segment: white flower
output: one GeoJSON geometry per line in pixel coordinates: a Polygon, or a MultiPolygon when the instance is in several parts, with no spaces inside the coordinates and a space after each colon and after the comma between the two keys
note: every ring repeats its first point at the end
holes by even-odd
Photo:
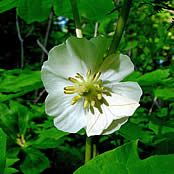
{"type": "Polygon", "coordinates": [[[46,103],[46,113],[51,116],[55,116],[54,123],[57,129],[71,133],[75,133],[84,127],[88,136],[99,135],[103,134],[104,135],[110,134],[119,129],[135,111],[139,105],[139,101],[142,94],[142,91],[139,85],[135,82],[119,82],[125,77],[134,71],[134,66],[129,57],[121,54],[120,55],[114,54],[104,59],[104,54],[108,47],[108,43],[106,39],[101,37],[88,40],[84,38],[79,38],[71,37],[65,42],[67,43],[56,46],[49,52],[48,61],[44,62],[41,73],[42,75],[42,80],[48,93],[45,103],[46,103]]]}

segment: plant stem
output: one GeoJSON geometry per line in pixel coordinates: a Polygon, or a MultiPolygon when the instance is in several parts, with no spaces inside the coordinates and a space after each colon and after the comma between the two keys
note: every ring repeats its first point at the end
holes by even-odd
{"type": "Polygon", "coordinates": [[[124,0],[124,3],[122,9],[121,9],[118,21],[115,32],[113,38],[111,45],[109,49],[108,55],[114,54],[116,51],[118,47],[123,33],[127,19],[128,17],[131,4],[131,1],[133,0],[124,0]]]}
{"type": "Polygon", "coordinates": [[[85,165],[92,157],[92,137],[90,137],[86,136],[86,143],[85,156],[85,165]]]}
{"type": "Polygon", "coordinates": [[[76,35],[78,38],[82,38],[83,37],[81,29],[80,19],[79,14],[77,3],[77,1],[75,0],[70,0],[72,8],[73,15],[75,23],[76,31],[76,35]]]}
{"type": "MultiPolygon", "coordinates": [[[[44,48],[48,47],[47,46],[48,39],[50,31],[53,18],[53,11],[51,11],[50,14],[48,22],[48,24],[45,36],[44,43],[44,48]]],[[[45,56],[45,52],[43,50],[41,58],[41,63],[45,62],[44,61],[45,56]]]]}
{"type": "Polygon", "coordinates": [[[21,59],[20,68],[23,69],[24,67],[24,40],[21,35],[19,23],[17,13],[16,16],[16,26],[19,42],[20,40],[21,52],[21,59]]]}
{"type": "Polygon", "coordinates": [[[94,159],[97,155],[97,148],[96,144],[93,144],[93,157],[94,159]]]}

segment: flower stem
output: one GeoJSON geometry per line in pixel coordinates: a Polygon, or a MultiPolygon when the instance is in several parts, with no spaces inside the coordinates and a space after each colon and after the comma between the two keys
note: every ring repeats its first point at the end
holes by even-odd
{"type": "Polygon", "coordinates": [[[125,26],[129,13],[130,9],[131,3],[132,0],[124,0],[124,3],[122,9],[121,9],[118,21],[115,32],[113,38],[111,45],[109,49],[108,55],[114,54],[116,52],[120,42],[125,26]]]}
{"type": "Polygon", "coordinates": [[[76,31],[76,35],[78,38],[82,38],[83,37],[81,29],[80,19],[79,14],[77,3],[77,0],[70,0],[72,8],[73,15],[75,23],[76,31]]]}
{"type": "Polygon", "coordinates": [[[97,155],[97,148],[96,144],[93,144],[93,157],[94,159],[97,155]]]}
{"type": "Polygon", "coordinates": [[[86,143],[85,156],[85,165],[91,158],[92,160],[92,137],[90,137],[86,136],[86,143]]]}

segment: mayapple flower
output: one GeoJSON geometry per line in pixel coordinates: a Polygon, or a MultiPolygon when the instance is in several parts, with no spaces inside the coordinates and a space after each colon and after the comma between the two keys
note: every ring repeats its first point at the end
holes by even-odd
{"type": "Polygon", "coordinates": [[[125,77],[134,71],[134,66],[129,57],[122,54],[113,54],[104,58],[104,54],[108,48],[108,43],[106,39],[101,37],[95,38],[88,40],[84,38],[80,38],[70,37],[66,42],[51,49],[48,56],[48,61],[44,62],[41,72],[44,85],[48,94],[45,103],[45,107],[46,113],[50,116],[54,116],[54,125],[60,130],[71,133],[75,133],[84,128],[86,129],[87,136],[102,135],[110,134],[119,129],[135,111],[139,105],[139,101],[142,94],[142,91],[139,85],[135,82],[119,82],[125,77]]]}

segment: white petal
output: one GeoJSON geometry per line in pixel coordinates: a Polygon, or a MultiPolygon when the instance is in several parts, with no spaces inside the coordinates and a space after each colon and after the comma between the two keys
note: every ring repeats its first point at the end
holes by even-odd
{"type": "Polygon", "coordinates": [[[116,120],[114,120],[110,126],[102,132],[102,135],[107,135],[112,133],[120,129],[120,127],[128,121],[128,117],[123,117],[123,118],[116,120]]]}
{"type": "Polygon", "coordinates": [[[91,136],[98,135],[102,134],[103,130],[107,128],[112,122],[113,120],[112,113],[108,112],[107,108],[104,106],[102,106],[102,109],[103,113],[101,113],[97,110],[99,109],[94,108],[94,113],[96,114],[92,114],[91,111],[89,112],[87,122],[87,126],[86,130],[87,136],[91,136]]]}
{"type": "Polygon", "coordinates": [[[129,98],[138,102],[140,101],[140,98],[142,94],[142,90],[140,86],[139,86],[137,82],[117,82],[111,83],[113,82],[105,84],[104,83],[104,87],[108,88],[114,93],[118,94],[122,96],[125,96],[129,98]]]}
{"type": "Polygon", "coordinates": [[[64,112],[63,112],[54,119],[54,124],[57,128],[57,129],[61,130],[65,132],[74,133],[78,132],[79,130],[86,127],[87,117],[87,109],[84,109],[83,107],[83,103],[82,101],[78,101],[76,104],[70,107],[68,106],[65,110],[64,112]]]}
{"type": "Polygon", "coordinates": [[[46,101],[45,100],[46,106],[45,105],[46,111],[46,113],[51,116],[56,116],[55,120],[54,118],[54,123],[56,127],[60,130],[71,133],[74,133],[78,131],[86,126],[87,112],[88,111],[83,108],[83,104],[82,100],[78,101],[76,104],[72,105],[70,104],[71,100],[74,95],[66,95],[64,94],[60,95],[60,93],[56,95],[50,94],[48,95],[46,101]]]}
{"type": "MultiPolygon", "coordinates": [[[[84,61],[88,68],[89,70],[89,68],[93,71],[98,71],[99,67],[103,60],[104,54],[106,50],[108,47],[108,42],[106,38],[99,37],[88,40],[84,38],[78,38],[72,37],[67,40],[67,47],[72,57],[77,57],[84,61]]],[[[81,73],[84,73],[80,71],[78,71],[81,73]]],[[[83,72],[86,73],[87,71],[83,72]]]]}
{"type": "Polygon", "coordinates": [[[112,92],[112,96],[106,96],[105,98],[109,105],[108,107],[110,111],[110,113],[111,111],[114,117],[114,120],[119,119],[124,117],[133,115],[133,114],[138,107],[139,107],[139,103],[137,101],[130,99],[127,97],[123,96],[113,93],[112,92]]]}
{"type": "Polygon", "coordinates": [[[48,57],[48,61],[44,62],[43,66],[42,67],[42,73],[46,68],[47,72],[49,72],[61,78],[65,78],[67,79],[69,77],[75,76],[75,73],[80,72],[88,71],[86,70],[88,69],[86,66],[83,60],[78,57],[74,56],[68,51],[67,46],[68,45],[62,44],[58,46],[56,46],[50,50],[48,57]]]}
{"type": "Polygon", "coordinates": [[[104,83],[111,82],[116,82],[121,81],[125,77],[134,71],[134,66],[129,57],[125,55],[121,54],[120,55],[114,54],[106,58],[101,66],[99,71],[103,72],[102,73],[101,78],[102,79],[104,83]]]}
{"type": "Polygon", "coordinates": [[[101,106],[102,112],[101,114],[96,107],[95,109],[94,107],[94,114],[90,111],[88,115],[87,122],[87,126],[86,131],[88,136],[91,136],[105,134],[109,134],[117,130],[127,121],[128,117],[129,116],[130,116],[134,113],[136,109],[139,105],[136,101],[123,96],[122,96],[112,93],[112,96],[105,96],[106,101],[108,102],[109,106],[103,105],[101,106]]]}
{"type": "Polygon", "coordinates": [[[64,112],[66,108],[67,109],[70,106],[72,105],[70,103],[73,96],[74,95],[68,95],[67,93],[67,95],[63,93],[56,93],[58,94],[53,93],[49,93],[45,101],[45,109],[46,113],[50,116],[57,116],[64,112]]]}
{"type": "Polygon", "coordinates": [[[59,77],[59,76],[52,71],[49,70],[49,67],[44,67],[43,69],[42,67],[41,77],[44,85],[47,92],[51,93],[55,93],[55,95],[58,93],[63,93],[64,89],[64,87],[68,86],[72,86],[74,84],[68,80],[64,78],[59,77]]]}

